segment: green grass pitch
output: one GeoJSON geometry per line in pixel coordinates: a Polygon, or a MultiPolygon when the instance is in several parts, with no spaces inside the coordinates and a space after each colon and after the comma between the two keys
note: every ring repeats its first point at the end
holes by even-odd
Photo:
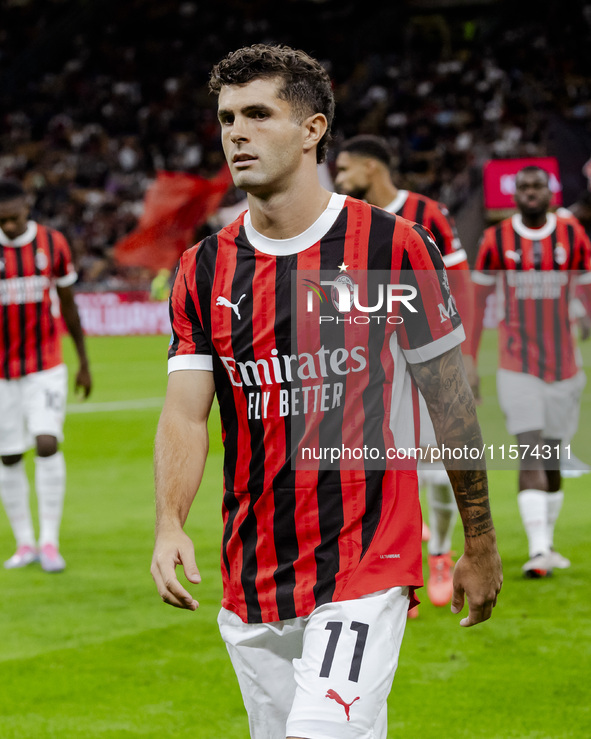
{"type": "MultiPolygon", "coordinates": [[[[215,622],[221,596],[219,561],[222,456],[218,420],[212,417],[211,450],[203,485],[188,522],[203,580],[199,587],[191,586],[201,604],[196,614],[162,605],[149,574],[153,534],[152,444],[166,383],[166,337],[92,338],[88,341],[96,389],[86,405],[71,398],[63,448],[67,459],[68,487],[62,530],[62,550],[68,565],[64,574],[45,574],[36,565],[20,571],[0,571],[0,739],[175,737],[198,739],[248,739],[248,728],[237,684],[215,622]]],[[[389,704],[389,737],[412,736],[422,739],[456,737],[556,739],[591,737],[591,705],[589,699],[591,560],[589,533],[591,529],[590,475],[565,482],[565,502],[556,537],[557,548],[574,562],[571,568],[543,581],[524,581],[519,570],[526,556],[526,542],[517,511],[515,471],[490,472],[491,499],[506,579],[492,620],[473,629],[462,629],[448,608],[431,607],[423,590],[419,619],[409,622],[389,704]]],[[[509,442],[494,398],[495,334],[487,331],[481,358],[484,401],[478,412],[488,438],[509,442]]],[[[573,451],[589,462],[591,389],[584,399],[580,428],[573,451]]],[[[13,540],[4,513],[0,514],[0,559],[13,553],[13,540]]],[[[461,552],[460,526],[455,527],[454,549],[461,552]]],[[[71,344],[65,339],[67,362],[73,367],[71,344]]],[[[31,453],[26,462],[32,473],[31,453]]],[[[591,345],[583,350],[591,358],[591,345]]]]}

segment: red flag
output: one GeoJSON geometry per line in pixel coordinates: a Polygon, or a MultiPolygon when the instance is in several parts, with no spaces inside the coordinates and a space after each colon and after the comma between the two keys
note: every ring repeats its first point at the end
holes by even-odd
{"type": "Polygon", "coordinates": [[[115,259],[120,265],[148,267],[154,271],[164,268],[169,269],[174,268],[182,252],[193,244],[195,232],[218,207],[232,180],[228,169],[226,165],[210,180],[201,177],[180,172],[160,171],[145,195],[144,212],[135,229],[115,245],[114,254],[115,259]]]}

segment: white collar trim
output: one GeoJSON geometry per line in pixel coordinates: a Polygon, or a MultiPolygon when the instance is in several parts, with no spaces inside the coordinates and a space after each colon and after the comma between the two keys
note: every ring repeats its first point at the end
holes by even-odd
{"type": "Polygon", "coordinates": [[[396,214],[401,210],[405,203],[407,199],[409,194],[408,190],[399,190],[394,200],[390,204],[385,207],[385,210],[391,213],[396,214]]]}
{"type": "Polygon", "coordinates": [[[295,254],[302,252],[316,243],[327,233],[334,224],[345,203],[346,196],[341,194],[333,193],[326,209],[310,227],[297,236],[285,239],[271,239],[257,232],[252,225],[249,211],[245,212],[244,222],[245,233],[250,244],[257,250],[272,256],[277,256],[295,254]]]}
{"type": "Polygon", "coordinates": [[[14,247],[22,247],[34,240],[37,234],[37,223],[33,221],[28,221],[26,231],[14,240],[9,239],[1,228],[0,231],[0,243],[5,246],[14,247]]]}
{"type": "Polygon", "coordinates": [[[535,241],[539,241],[545,238],[554,232],[557,220],[555,213],[547,213],[545,225],[538,229],[533,229],[526,227],[523,223],[522,217],[520,213],[516,213],[511,218],[513,228],[521,237],[535,241]]]}

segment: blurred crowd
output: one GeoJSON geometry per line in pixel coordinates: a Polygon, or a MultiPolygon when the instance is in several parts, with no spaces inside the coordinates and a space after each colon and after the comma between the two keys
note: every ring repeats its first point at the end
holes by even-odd
{"type": "MultiPolygon", "coordinates": [[[[397,184],[442,200],[456,214],[478,183],[483,162],[491,158],[548,154],[548,122],[551,115],[575,123],[581,131],[591,132],[591,2],[538,3],[535,14],[517,3],[499,2],[435,12],[421,9],[422,3],[384,3],[350,0],[272,0],[203,2],[196,0],[1,0],[3,21],[0,31],[0,175],[20,177],[35,197],[34,216],[65,233],[73,247],[84,287],[119,288],[141,286],[152,277],[144,271],[118,267],[113,258],[113,245],[134,227],[142,210],[143,196],[158,169],[175,170],[211,177],[223,164],[214,101],[207,93],[207,77],[212,64],[233,48],[255,42],[286,43],[306,49],[326,65],[334,82],[337,105],[331,166],[340,140],[361,132],[387,136],[396,154],[397,184]]],[[[240,193],[230,191],[224,205],[240,200],[240,193]]]]}

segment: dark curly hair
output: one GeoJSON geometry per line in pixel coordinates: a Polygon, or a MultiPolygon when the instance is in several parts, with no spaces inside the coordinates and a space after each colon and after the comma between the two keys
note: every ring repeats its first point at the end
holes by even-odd
{"type": "Polygon", "coordinates": [[[14,179],[10,178],[2,178],[0,181],[0,202],[5,202],[14,200],[23,197],[25,197],[26,193],[21,183],[14,179]]]}
{"type": "Polygon", "coordinates": [[[279,77],[284,81],[279,93],[279,98],[290,103],[297,118],[301,120],[315,113],[323,113],[328,123],[327,131],[317,146],[317,162],[324,161],[331,136],[330,132],[334,115],[335,104],[330,77],[320,63],[303,51],[283,45],[257,44],[241,48],[229,54],[212,68],[208,87],[212,93],[219,95],[221,88],[228,85],[243,85],[255,79],[279,77]]]}
{"type": "Polygon", "coordinates": [[[347,152],[353,155],[363,156],[375,159],[386,165],[386,167],[391,168],[393,158],[392,151],[387,141],[380,137],[373,135],[366,135],[362,134],[354,137],[344,142],[339,150],[342,152],[347,152]]]}

